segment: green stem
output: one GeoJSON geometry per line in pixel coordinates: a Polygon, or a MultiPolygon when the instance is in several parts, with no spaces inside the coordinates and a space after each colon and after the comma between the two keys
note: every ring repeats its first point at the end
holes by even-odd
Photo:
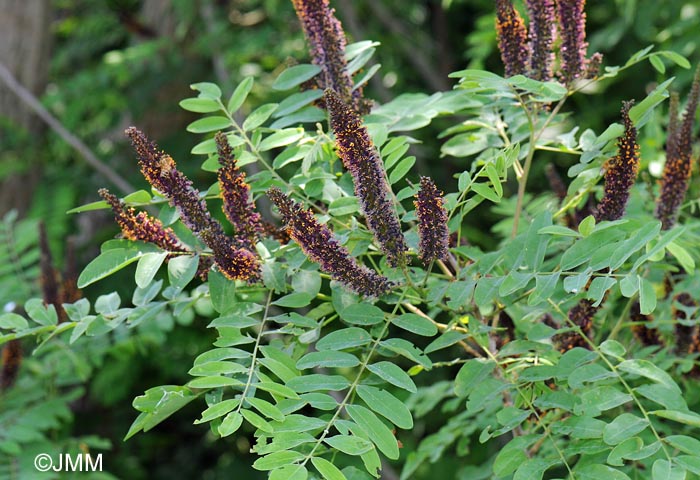
{"type": "Polygon", "coordinates": [[[521,104],[525,110],[530,128],[529,148],[525,163],[523,167],[523,172],[518,182],[518,194],[516,204],[516,210],[514,216],[513,229],[510,237],[514,239],[517,234],[520,218],[522,216],[524,196],[537,142],[543,133],[558,113],[565,103],[568,96],[563,97],[552,110],[549,116],[547,117],[539,130],[535,130],[535,122],[522,98],[518,95],[521,104]]]}
{"type": "MultiPolygon", "coordinates": [[[[349,387],[345,396],[336,409],[332,417],[325,426],[321,435],[317,440],[311,450],[298,465],[303,467],[307,464],[324,440],[330,433],[331,428],[339,417],[347,404],[353,398],[356,388],[359,384],[363,374],[367,367],[374,353],[385,334],[391,322],[387,319],[382,329],[377,335],[361,364],[353,382],[349,387]]],[[[396,314],[404,298],[405,289],[398,301],[389,315],[390,317],[396,314]]]]}
{"type": "Polygon", "coordinates": [[[257,356],[262,338],[264,335],[264,329],[267,318],[272,296],[272,291],[270,291],[267,299],[263,317],[259,329],[258,335],[257,335],[252,355],[251,365],[249,369],[248,376],[243,392],[242,391],[240,402],[236,410],[238,414],[243,407],[247,394],[250,389],[255,371],[257,356]]]}
{"type": "Polygon", "coordinates": [[[653,434],[659,443],[668,461],[672,463],[672,458],[667,450],[663,440],[651,421],[651,419],[647,411],[642,405],[634,391],[624,379],[617,369],[599,349],[597,345],[581,331],[580,327],[570,320],[566,314],[560,309],[558,304],[548,299],[549,304],[565,318],[567,323],[574,329],[606,365],[615,375],[626,391],[632,397],[633,401],[647,422],[653,434]]]}

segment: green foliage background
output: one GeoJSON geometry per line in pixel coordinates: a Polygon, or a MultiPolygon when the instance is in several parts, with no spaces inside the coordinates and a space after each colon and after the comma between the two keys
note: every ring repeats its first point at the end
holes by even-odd
{"type": "MultiPolygon", "coordinates": [[[[210,279],[211,303],[195,281],[155,307],[145,289],[135,290],[133,265],[85,288],[94,313],[110,320],[128,316],[131,326],[99,326],[80,338],[51,329],[50,313],[30,304],[24,309],[52,338],[25,336],[26,357],[16,386],[0,398],[0,476],[22,479],[38,451],[103,451],[106,470],[116,478],[267,478],[253,467],[254,429],[247,423],[234,435],[219,438],[217,426],[192,425],[206,407],[198,398],[153,429],[122,442],[136,416],[132,400],[159,385],[186,385],[193,359],[212,348],[218,333],[206,324],[233,306],[215,304],[231,298],[213,287],[221,278],[210,279]],[[130,304],[145,307],[135,314],[130,304]]],[[[165,37],[141,35],[125,19],[140,18],[138,1],[57,0],[50,84],[42,103],[132,184],[145,188],[122,132],[125,125],[137,124],[164,148],[204,192],[214,180],[212,173],[199,168],[206,158],[189,153],[205,137],[184,130],[203,115],[183,110],[177,103],[193,95],[190,84],[213,81],[222,89],[224,105],[236,86],[252,76],[252,88],[240,110],[228,112],[240,123],[263,103],[281,103],[292,91],[274,90],[273,83],[285,68],[309,59],[291,3],[285,0],[210,2],[172,1],[175,26],[165,37]]],[[[433,285],[431,314],[440,315],[441,288],[452,288],[449,307],[463,315],[456,293],[473,290],[486,300],[500,285],[470,284],[472,274],[509,278],[513,289],[500,289],[500,297],[526,338],[500,355],[513,358],[514,370],[529,373],[526,397],[536,398],[555,376],[565,388],[581,388],[587,377],[572,380],[565,368],[601,366],[638,387],[646,384],[667,387],[668,411],[678,406],[677,382],[660,375],[670,371],[680,383],[686,404],[698,411],[697,380],[683,376],[692,366],[691,359],[639,349],[626,331],[619,343],[606,344],[600,362],[584,356],[564,359],[532,343],[552,332],[529,330],[538,311],[512,299],[526,291],[501,265],[515,265],[519,247],[530,247],[535,229],[549,226],[547,186],[542,171],[549,160],[563,172],[576,163],[562,141],[558,152],[539,152],[528,188],[527,214],[534,226],[509,248],[498,243],[509,234],[517,184],[507,172],[520,151],[507,148],[493,165],[497,180],[473,155],[500,149],[487,132],[475,130],[485,148],[472,152],[449,149],[444,130],[462,121],[479,117],[480,111],[445,95],[431,119],[413,118],[428,103],[423,97],[398,100],[383,109],[423,128],[402,130],[392,149],[403,151],[391,166],[407,170],[396,175],[399,199],[408,198],[418,175],[429,172],[444,192],[467,192],[475,184],[492,185],[467,216],[462,233],[474,246],[462,249],[463,258],[476,258],[493,250],[506,257],[492,272],[483,260],[453,286],[433,285]],[[533,364],[535,359],[562,366],[554,376],[533,364]],[[649,373],[648,358],[664,371],[649,373]],[[503,201],[494,207],[487,196],[496,194],[503,201]]],[[[425,358],[414,352],[398,363],[417,376],[418,392],[391,387],[391,393],[410,407],[415,427],[396,433],[403,444],[401,461],[394,464],[412,477],[491,478],[494,469],[507,479],[525,459],[517,454],[497,456],[500,451],[515,452],[530,439],[507,443],[509,427],[518,428],[527,404],[505,408],[486,393],[501,387],[505,380],[491,377],[478,398],[472,390],[493,368],[493,361],[448,364],[455,356],[436,348],[433,364],[446,363],[425,373],[425,358]],[[498,413],[504,436],[484,444],[486,426],[498,413]]],[[[345,9],[337,12],[353,40],[380,41],[371,62],[383,64],[364,94],[384,104],[404,93],[436,92],[435,81],[449,91],[458,81],[446,74],[470,68],[502,73],[493,26],[493,1],[479,0],[380,2],[396,24],[388,25],[367,0],[351,2],[361,27],[353,32],[345,9]],[[415,67],[414,53],[430,61],[429,76],[415,67]]],[[[39,293],[36,219],[46,221],[54,256],[61,267],[67,237],[75,236],[80,244],[78,262],[81,268],[100,254],[99,245],[117,233],[106,210],[64,215],[72,207],[94,201],[105,181],[88,168],[60,138],[49,132],[40,140],[14,130],[0,151],[3,173],[23,168],[29,157],[36,158],[42,175],[28,219],[5,218],[0,231],[2,264],[14,266],[0,269],[0,304],[22,304],[39,293]]],[[[676,1],[628,0],[590,3],[587,10],[590,51],[603,51],[606,65],[624,65],[633,54],[653,43],[655,52],[669,50],[685,55],[693,66],[700,62],[696,34],[700,25],[698,2],[676,1]]],[[[621,100],[642,99],[670,76],[676,76],[671,89],[687,93],[693,72],[664,59],[665,73],[644,61],[597,85],[597,92],[573,95],[558,126],[563,134],[580,126],[570,150],[587,150],[581,133],[590,128],[595,160],[588,169],[591,176],[614,150],[614,136],[601,134],[617,120],[621,100]]],[[[570,234],[580,239],[589,254],[609,242],[623,242],[634,256],[619,273],[632,278],[646,242],[631,250],[635,239],[644,234],[657,241],[658,231],[649,230],[644,211],[654,180],[642,175],[628,211],[635,218],[608,237],[603,229],[582,234],[553,230],[548,252],[556,256],[570,247],[570,234]]],[[[279,287],[277,293],[306,292],[316,299],[315,309],[334,307],[339,316],[355,299],[322,278],[298,250],[279,252],[269,244],[273,256],[285,257],[292,270],[273,270],[267,284],[279,287]]],[[[666,104],[660,105],[640,129],[643,169],[663,155],[666,104]]],[[[695,208],[689,208],[687,228],[678,244],[698,260],[695,208]]],[[[602,378],[595,386],[621,411],[629,393],[617,385],[602,378]]],[[[329,138],[310,123],[302,137],[322,146],[318,159],[333,162],[329,138]]],[[[365,231],[336,228],[358,255],[366,252],[371,236],[365,231]]],[[[698,437],[696,418],[686,427],[664,422],[661,433],[698,437]]],[[[554,432],[562,438],[603,428],[593,416],[588,423],[554,432]]],[[[596,410],[593,395],[575,408],[572,399],[545,399],[563,408],[596,410]]],[[[409,328],[394,336],[425,348],[431,343],[409,328]]],[[[622,318],[627,300],[617,294],[605,318],[622,318]]],[[[300,337],[314,329],[301,322],[280,333],[300,337]]],[[[248,302],[265,305],[266,294],[238,289],[248,302]]],[[[338,181],[338,198],[353,193],[347,174],[338,181]]],[[[146,196],[152,212],[167,217],[162,201],[146,196]]],[[[672,301],[660,301],[656,316],[670,318],[672,301]]],[[[679,439],[681,454],[694,455],[696,443],[679,439]]],[[[253,190],[257,198],[272,179],[259,176],[253,190]]],[[[298,173],[298,164],[291,163],[278,170],[287,179],[298,173]]],[[[86,321],[85,303],[70,316],[77,324],[86,321]]],[[[700,291],[698,280],[690,274],[683,285],[689,291],[700,291]]],[[[532,268],[550,272],[556,263],[548,257],[532,268]]],[[[630,436],[615,444],[633,450],[640,446],[630,436]]],[[[163,269],[157,279],[177,284],[179,279],[163,269]]],[[[332,205],[335,198],[307,192],[314,200],[332,205]]],[[[358,461],[347,478],[366,478],[358,461]]],[[[331,313],[313,310],[305,315],[317,322],[331,313]]],[[[355,209],[331,215],[349,223],[355,209]]],[[[661,285],[661,270],[650,267],[653,284],[661,285]]],[[[220,393],[209,393],[205,401],[214,406],[220,393]]],[[[26,325],[5,323],[1,328],[23,330],[26,325]]],[[[588,461],[598,466],[601,454],[592,452],[588,461]]],[[[217,199],[211,199],[210,210],[219,212],[217,199]]],[[[566,475],[561,464],[551,477],[566,475]]],[[[652,434],[647,429],[643,442],[650,445],[652,434]]],[[[110,478],[108,474],[83,475],[88,478],[110,478]]],[[[544,442],[544,458],[553,455],[544,442]]],[[[503,80],[485,79],[490,87],[503,80]]],[[[381,111],[372,123],[382,125],[381,111]]],[[[688,199],[698,197],[696,184],[688,199]]],[[[297,361],[304,352],[291,351],[297,361]]],[[[467,81],[482,81],[465,73],[467,81]]],[[[243,318],[251,312],[234,311],[243,318]]]]}

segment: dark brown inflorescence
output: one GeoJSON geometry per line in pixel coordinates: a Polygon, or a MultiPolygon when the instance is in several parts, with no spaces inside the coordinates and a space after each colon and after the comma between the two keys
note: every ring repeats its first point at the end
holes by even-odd
{"type": "Polygon", "coordinates": [[[603,60],[603,56],[600,52],[595,52],[587,61],[585,74],[585,78],[590,79],[596,78],[600,73],[602,65],[603,60]]]}
{"type": "Polygon", "coordinates": [[[660,194],[657,200],[655,216],[662,222],[662,230],[668,230],[675,224],[679,209],[684,199],[688,188],[691,171],[692,142],[693,126],[700,95],[700,66],[696,71],[683,120],[679,125],[676,117],[670,117],[666,151],[666,162],[661,182],[660,194]]]}
{"type": "Polygon", "coordinates": [[[639,147],[637,141],[637,132],[629,116],[629,110],[634,102],[624,102],[621,110],[625,130],[623,135],[617,139],[618,154],[609,161],[605,176],[604,194],[595,212],[595,217],[597,221],[607,220],[612,221],[620,219],[624,214],[627,202],[629,198],[630,190],[634,183],[638,172],[639,164],[639,147]]]}
{"type": "Polygon", "coordinates": [[[498,45],[505,68],[505,76],[508,77],[526,73],[529,54],[527,40],[528,33],[523,20],[519,13],[514,8],[511,0],[496,0],[496,29],[498,40],[498,45]]]}
{"type": "Polygon", "coordinates": [[[566,198],[567,194],[567,187],[559,173],[557,171],[555,166],[551,162],[545,166],[545,174],[551,188],[553,192],[560,202],[561,202],[566,198]]]}
{"type": "Polygon", "coordinates": [[[155,144],[149,141],[144,134],[131,126],[126,132],[131,139],[138,156],[142,172],[149,183],[163,193],[178,210],[183,223],[205,243],[213,252],[215,261],[219,269],[227,278],[237,280],[256,280],[259,276],[260,265],[257,256],[245,248],[238,248],[230,238],[226,236],[220,223],[211,217],[203,200],[188,178],[177,169],[175,162],[169,155],[159,151],[155,144]]]}
{"type": "Polygon", "coordinates": [[[584,10],[585,6],[585,0],[557,0],[556,4],[557,10],[559,33],[561,40],[560,50],[561,56],[561,71],[564,82],[568,84],[585,74],[587,66],[586,63],[586,53],[588,44],[585,40],[585,35],[586,15],[584,10]]]}
{"type": "Polygon", "coordinates": [[[70,238],[66,240],[64,266],[62,274],[62,279],[60,289],[62,303],[73,303],[82,298],[82,292],[77,285],[78,274],[77,267],[77,262],[75,256],[75,245],[73,239],[70,238]]]}
{"type": "MultiPolygon", "coordinates": [[[[581,299],[568,313],[569,320],[579,327],[585,336],[589,337],[592,331],[593,325],[593,319],[600,307],[596,307],[589,299],[581,299]]],[[[562,334],[556,336],[554,340],[559,347],[560,351],[565,352],[575,347],[590,348],[589,345],[581,335],[577,332],[573,331],[562,334]]]]}
{"type": "Polygon", "coordinates": [[[60,321],[64,319],[65,315],[62,306],[59,289],[59,274],[54,265],[53,260],[48,241],[45,223],[40,221],[39,226],[40,266],[41,274],[40,281],[43,300],[45,305],[53,305],[56,309],[60,321]]]}
{"type": "Polygon", "coordinates": [[[438,190],[433,180],[428,177],[420,177],[420,189],[416,195],[414,203],[416,211],[420,241],[419,246],[419,257],[426,265],[435,260],[446,260],[448,255],[449,241],[449,235],[447,223],[448,217],[444,204],[443,193],[438,190]]]}
{"type": "Polygon", "coordinates": [[[276,205],[286,226],[288,234],[301,248],[310,259],[320,265],[322,270],[341,283],[358,294],[373,297],[377,297],[388,292],[393,285],[389,280],[357,262],[341,244],[337,241],[328,227],[319,223],[311,212],[292,200],[279,189],[272,187],[267,193],[269,197],[276,205]]]}
{"type": "Polygon", "coordinates": [[[548,81],[552,79],[552,67],[554,56],[552,49],[556,24],[555,19],[555,13],[554,0],[527,0],[526,4],[530,20],[529,31],[530,59],[529,63],[530,77],[540,81],[548,81]]]}
{"type": "Polygon", "coordinates": [[[125,239],[136,241],[142,241],[151,243],[164,250],[170,252],[186,252],[187,250],[180,242],[172,229],[164,227],[161,221],[150,216],[145,212],[136,213],[134,208],[128,207],[120,200],[106,189],[102,188],[98,192],[103,199],[109,204],[112,209],[116,222],[119,226],[125,239]]]}
{"type": "Polygon", "coordinates": [[[700,352],[700,330],[697,325],[683,325],[678,321],[685,320],[689,320],[687,312],[693,311],[696,316],[698,305],[689,293],[684,292],[674,296],[674,303],[680,305],[680,307],[674,305],[673,310],[673,317],[677,322],[675,326],[676,345],[676,349],[678,353],[684,354],[700,352]]]}
{"type": "Polygon", "coordinates": [[[633,333],[638,340],[645,346],[662,345],[662,341],[658,331],[656,328],[650,328],[646,325],[653,320],[653,317],[641,313],[639,302],[633,302],[630,313],[630,320],[636,323],[632,328],[633,333]]]}
{"type": "MultiPolygon", "coordinates": [[[[107,203],[111,206],[116,222],[120,227],[123,238],[134,241],[142,241],[150,243],[167,252],[172,252],[166,257],[166,261],[178,254],[183,253],[194,254],[194,252],[185,247],[180,241],[172,229],[163,226],[161,221],[148,215],[147,213],[142,211],[137,213],[134,208],[128,207],[120,200],[106,189],[99,189],[99,193],[107,203]]],[[[208,271],[212,265],[213,261],[210,256],[200,256],[197,274],[200,278],[205,279],[208,271]]]]}
{"type": "Polygon", "coordinates": [[[255,206],[250,196],[250,187],[246,182],[246,173],[240,170],[234,157],[233,152],[224,134],[219,132],[215,137],[221,167],[218,171],[218,176],[223,203],[223,211],[235,230],[235,239],[239,245],[253,251],[257,242],[263,233],[263,227],[260,214],[255,211],[255,206]]]}
{"type": "Polygon", "coordinates": [[[351,108],[333,91],[327,89],[324,97],[330,116],[330,123],[335,134],[338,153],[345,167],[353,177],[355,192],[368,225],[386,255],[388,264],[393,267],[405,264],[405,252],[407,248],[396,211],[391,201],[391,194],[382,162],[359,115],[351,108]]]}
{"type": "Polygon", "coordinates": [[[321,71],[320,77],[317,82],[317,87],[323,89],[332,89],[340,95],[344,102],[351,105],[359,114],[368,111],[369,103],[362,98],[362,87],[353,90],[353,81],[351,76],[347,71],[347,62],[345,56],[346,38],[340,21],[336,18],[328,0],[291,0],[310,46],[312,63],[320,67],[321,71]]]}
{"type": "Polygon", "coordinates": [[[23,355],[21,345],[19,339],[12,339],[2,348],[2,367],[0,370],[0,392],[9,389],[16,381],[23,355]]]}
{"type": "Polygon", "coordinates": [[[65,249],[64,271],[62,275],[55,266],[49,245],[45,224],[41,221],[39,225],[40,265],[41,274],[40,281],[43,301],[45,305],[53,305],[56,311],[59,324],[67,320],[67,313],[63,307],[63,303],[72,303],[81,298],[82,294],[77,285],[77,275],[74,268],[73,247],[71,241],[67,241],[65,249]]]}

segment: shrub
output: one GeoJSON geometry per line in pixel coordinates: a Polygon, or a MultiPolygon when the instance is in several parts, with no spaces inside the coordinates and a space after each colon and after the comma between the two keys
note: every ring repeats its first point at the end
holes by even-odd
{"type": "Polygon", "coordinates": [[[601,67],[601,55],[586,56],[584,2],[528,2],[529,27],[509,0],[498,0],[496,28],[507,77],[479,69],[452,73],[458,84],[449,92],[403,95],[370,111],[361,89],[376,69],[362,70],[377,46],[366,41],[349,45],[326,0],[293,1],[311,48],[313,63],[293,65],[280,74],[272,88],[291,93],[279,104],[262,104],[247,115],[242,108],[254,82],[246,78],[227,99],[212,82],[191,85],[197,96],[179,102],[184,110],[204,114],[187,131],[205,136],[191,151],[203,158],[202,169],[219,177],[200,193],[178,167],[178,163],[136,128],[128,128],[141,171],[151,187],[120,199],[102,190],[105,200],[75,210],[112,207],[123,238],[104,243],[101,254],[82,271],[77,283],[81,289],[135,263],[133,297],[126,305],[115,292],[90,301],[31,300],[25,307],[28,319],[13,313],[0,317],[3,343],[26,337],[78,347],[105,336],[126,337],[163,317],[208,319],[218,338],[192,361],[187,384],[154,386],[132,402],[138,414],[125,439],[152,429],[192,401],[203,407],[196,424],[206,423],[218,437],[253,434],[254,467],[275,479],[397,477],[429,476],[431,463],[443,462],[441,469],[458,478],[681,478],[700,474],[698,397],[692,389],[698,373],[697,279],[693,273],[698,256],[696,202],[684,200],[698,189],[692,174],[692,141],[700,84],[697,74],[681,120],[676,99],[667,120],[666,163],[658,188],[649,179],[650,159],[661,155],[663,116],[659,113],[673,78],[658,85],[644,98],[622,104],[620,121],[599,133],[577,127],[577,112],[564,110],[570,96],[582,96],[647,59],[662,74],[668,61],[689,69],[689,62],[677,53],[645,48],[623,65],[601,67]],[[412,132],[440,117],[453,121],[431,163],[439,168],[441,156],[463,159],[464,170],[455,177],[457,189],[446,193],[428,177],[415,175],[412,132]],[[527,189],[532,169],[548,157],[568,165],[568,186],[552,165],[547,169],[552,191],[538,192],[527,189]],[[487,208],[498,216],[485,245],[471,244],[470,217],[487,208]],[[640,156],[639,144],[647,137],[655,144],[640,156]],[[243,169],[254,162],[260,170],[248,176],[243,169]]]}

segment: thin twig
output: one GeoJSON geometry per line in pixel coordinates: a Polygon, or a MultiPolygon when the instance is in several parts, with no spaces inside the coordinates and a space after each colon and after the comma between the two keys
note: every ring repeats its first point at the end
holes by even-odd
{"type": "Polygon", "coordinates": [[[382,2],[374,1],[367,2],[368,6],[376,18],[395,36],[400,38],[398,45],[404,52],[407,60],[414,65],[416,71],[426,82],[430,88],[436,91],[443,91],[449,89],[450,85],[447,79],[440,75],[439,70],[436,66],[432,64],[429,57],[423,53],[423,50],[417,47],[412,40],[415,38],[415,34],[400,21],[399,16],[388,10],[382,2]]]}
{"type": "Polygon", "coordinates": [[[67,130],[39,101],[31,92],[21,85],[7,67],[0,61],[0,78],[7,87],[22,101],[30,108],[54,131],[67,143],[75,149],[93,169],[101,174],[116,187],[124,193],[129,193],[135,190],[133,186],[109,166],[101,161],[84,142],[67,130]]]}

